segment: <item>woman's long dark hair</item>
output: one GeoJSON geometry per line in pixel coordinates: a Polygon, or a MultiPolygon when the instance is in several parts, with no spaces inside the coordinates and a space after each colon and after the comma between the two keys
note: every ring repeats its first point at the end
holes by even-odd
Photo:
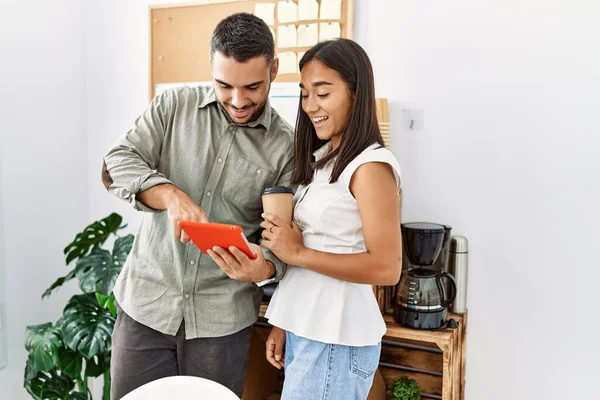
{"type": "Polygon", "coordinates": [[[373,72],[369,58],[360,45],[350,39],[337,39],[319,43],[306,52],[299,63],[300,72],[309,61],[317,60],[339,73],[354,98],[348,122],[343,134],[340,145],[337,149],[317,162],[313,162],[313,153],[327,142],[318,138],[312,121],[302,108],[302,98],[300,101],[296,125],[294,170],[292,178],[292,184],[307,184],[311,182],[314,170],[321,168],[332,159],[337,157],[330,178],[330,183],[336,182],[347,165],[366,148],[374,143],[378,143],[383,147],[384,143],[380,133],[376,113],[376,103],[373,72]]]}

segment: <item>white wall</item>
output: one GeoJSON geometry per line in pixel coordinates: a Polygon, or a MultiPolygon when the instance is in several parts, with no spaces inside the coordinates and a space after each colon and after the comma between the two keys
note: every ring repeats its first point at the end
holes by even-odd
{"type": "MultiPolygon", "coordinates": [[[[596,393],[598,321],[593,311],[599,271],[594,268],[598,218],[598,127],[600,80],[598,5],[593,1],[490,0],[430,1],[357,0],[356,39],[365,46],[375,65],[378,95],[390,98],[394,149],[403,167],[405,187],[404,220],[423,219],[453,224],[455,233],[469,236],[471,247],[467,400],[592,398],[596,393]],[[418,132],[398,131],[403,103],[417,104],[425,110],[425,130],[418,132]]],[[[60,249],[85,222],[117,210],[135,227],[139,217],[125,205],[107,195],[98,181],[102,154],[147,105],[148,75],[148,0],[127,1],[108,0],[83,2],[83,28],[77,1],[23,3],[12,0],[15,13],[1,25],[5,73],[1,75],[8,94],[3,101],[2,160],[8,301],[23,306],[8,313],[11,345],[9,369],[0,371],[0,387],[17,391],[22,378],[22,332],[25,325],[54,319],[68,297],[67,290],[42,303],[38,295],[63,270],[60,249]],[[19,222],[37,219],[53,230],[49,237],[19,226],[19,222]],[[85,41],[83,69],[81,57],[81,28],[85,41]],[[69,210],[66,220],[56,218],[62,210],[69,210]]]]}
{"type": "MultiPolygon", "coordinates": [[[[101,166],[103,157],[119,136],[127,131],[132,125],[136,117],[144,111],[148,104],[149,74],[149,0],[108,0],[82,2],[83,13],[85,81],[85,131],[87,143],[87,178],[89,194],[88,201],[90,221],[103,218],[113,212],[121,214],[128,225],[127,231],[135,234],[141,220],[141,214],[122,201],[107,193],[101,182],[101,166]]],[[[101,398],[103,382],[96,380],[91,388],[94,398],[101,398]]]]}
{"type": "Polygon", "coordinates": [[[366,47],[375,66],[378,95],[391,99],[392,146],[402,165],[405,185],[404,221],[427,220],[453,225],[455,234],[465,234],[470,241],[469,321],[467,375],[467,400],[599,398],[598,373],[600,320],[588,306],[596,306],[600,274],[597,261],[600,188],[597,175],[600,171],[600,100],[600,5],[597,1],[499,0],[423,1],[395,0],[358,1],[356,39],[366,47]],[[424,131],[398,131],[403,103],[415,104],[424,110],[424,131]]]}
{"type": "Polygon", "coordinates": [[[4,231],[3,233],[4,219],[2,193],[2,165],[1,152],[0,155],[0,369],[7,367],[8,357],[8,350],[7,348],[8,344],[7,337],[8,333],[7,331],[8,327],[5,320],[6,306],[5,308],[6,298],[6,278],[4,262],[4,231]]]}
{"type": "Polygon", "coordinates": [[[89,188],[90,192],[89,203],[92,219],[102,218],[113,212],[119,212],[130,225],[130,230],[134,233],[141,219],[141,214],[132,209],[129,205],[106,193],[100,179],[100,172],[102,158],[120,135],[124,133],[132,126],[134,119],[142,113],[149,103],[149,5],[163,3],[182,3],[175,1],[156,1],[138,0],[125,2],[117,0],[103,0],[83,2],[85,47],[85,76],[86,88],[85,101],[89,188]]]}
{"type": "Polygon", "coordinates": [[[25,326],[58,320],[66,303],[75,290],[72,286],[60,290],[49,299],[42,301],[41,294],[57,278],[67,273],[62,250],[88,222],[88,203],[86,150],[83,98],[84,93],[83,32],[80,3],[76,0],[33,1],[3,0],[3,17],[0,26],[0,85],[1,89],[0,110],[0,152],[3,210],[0,220],[4,241],[5,282],[8,338],[8,368],[0,370],[0,398],[15,400],[30,398],[22,387],[26,353],[24,349],[25,326]]]}

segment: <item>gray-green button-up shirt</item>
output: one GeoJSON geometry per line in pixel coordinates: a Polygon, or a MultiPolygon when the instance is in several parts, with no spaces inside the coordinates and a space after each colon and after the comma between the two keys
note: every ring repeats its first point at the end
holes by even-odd
{"type": "MultiPolygon", "coordinates": [[[[150,209],[136,200],[136,194],[158,184],[171,183],[183,190],[204,209],[211,222],[240,225],[251,242],[258,242],[262,210],[261,193],[266,186],[289,185],[293,166],[293,129],[267,104],[263,113],[256,121],[243,125],[232,123],[227,114],[217,102],[214,88],[186,87],[167,91],[154,99],[146,111],[136,121],[134,127],[120,138],[104,159],[112,181],[108,191],[131,203],[133,207],[145,213],[131,252],[115,286],[114,293],[121,308],[135,320],[162,333],[175,335],[184,319],[187,338],[224,336],[238,331],[254,323],[257,319],[262,291],[257,285],[230,279],[207,255],[203,255],[195,245],[182,243],[174,238],[167,213],[150,209]]],[[[284,275],[286,266],[264,247],[265,258],[275,262],[278,280],[284,275]]]]}

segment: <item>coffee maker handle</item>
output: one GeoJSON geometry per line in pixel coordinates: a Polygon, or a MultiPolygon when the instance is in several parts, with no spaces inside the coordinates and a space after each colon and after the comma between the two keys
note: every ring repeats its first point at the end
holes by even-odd
{"type": "Polygon", "coordinates": [[[453,303],[456,297],[457,293],[457,288],[455,278],[450,274],[446,272],[442,271],[438,274],[437,278],[440,282],[440,286],[441,286],[443,293],[444,302],[443,307],[449,307],[453,303]],[[446,286],[442,282],[443,279],[448,279],[451,284],[451,296],[447,296],[446,290],[446,286]]]}

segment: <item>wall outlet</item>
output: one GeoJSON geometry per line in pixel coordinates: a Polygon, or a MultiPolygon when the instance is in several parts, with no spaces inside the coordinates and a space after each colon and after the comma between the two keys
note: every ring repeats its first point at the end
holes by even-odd
{"type": "Polygon", "coordinates": [[[401,108],[401,126],[402,130],[409,131],[420,131],[424,129],[424,110],[421,108],[401,108]]]}

